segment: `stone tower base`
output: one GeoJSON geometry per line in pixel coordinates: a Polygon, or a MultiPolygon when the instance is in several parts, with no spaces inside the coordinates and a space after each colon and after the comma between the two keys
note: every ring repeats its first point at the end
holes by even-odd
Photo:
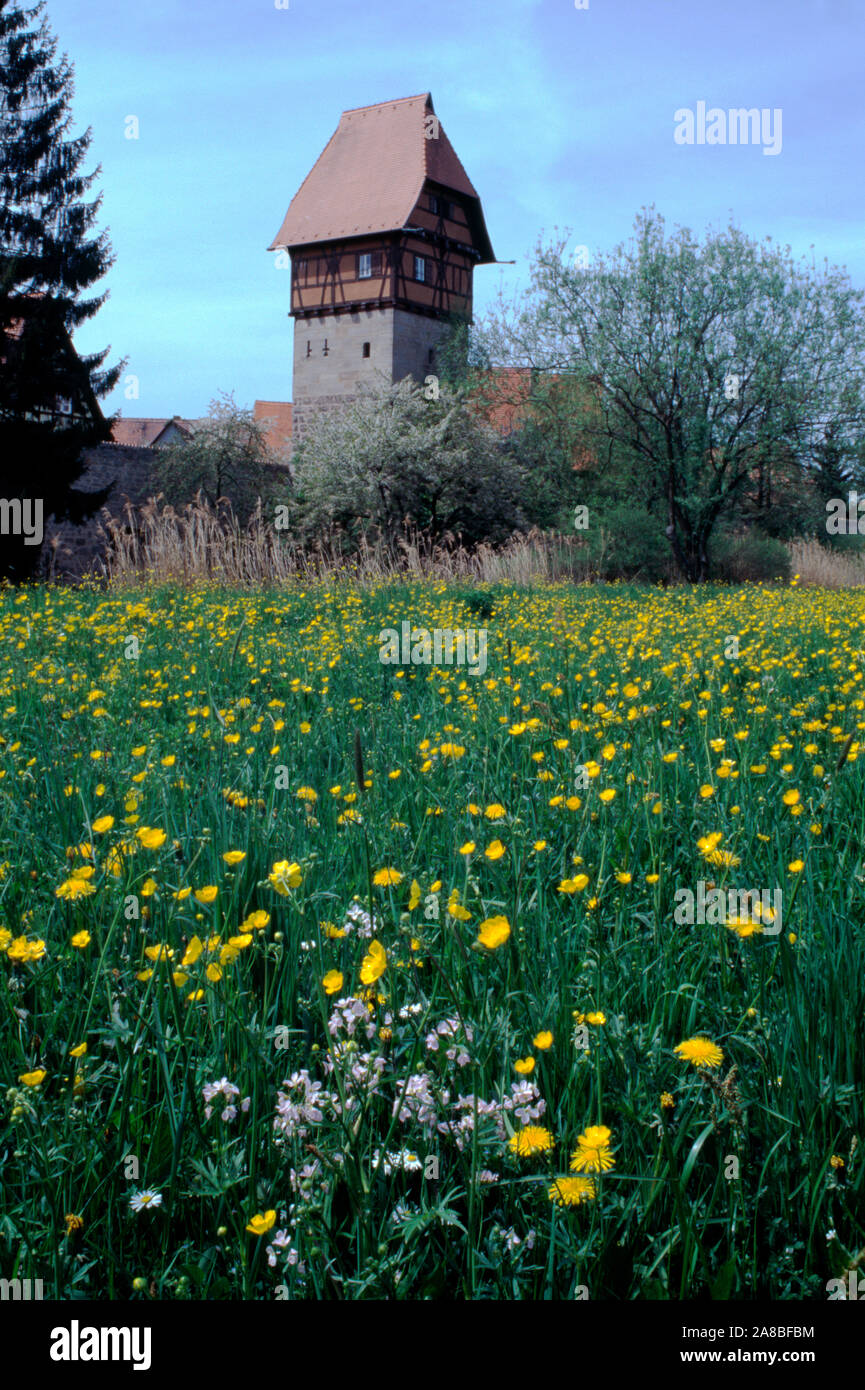
{"type": "Polygon", "coordinates": [[[316,411],[352,400],[364,387],[373,388],[386,382],[395,383],[410,375],[419,383],[435,370],[435,348],[449,325],[440,319],[403,310],[379,306],[334,314],[330,313],[295,320],[292,437],[300,439],[316,411]]]}

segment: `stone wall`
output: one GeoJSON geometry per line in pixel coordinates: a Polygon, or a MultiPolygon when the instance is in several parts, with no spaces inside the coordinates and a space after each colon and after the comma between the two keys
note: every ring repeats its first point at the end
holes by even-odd
{"type": "Polygon", "coordinates": [[[73,579],[101,569],[100,562],[105,552],[105,538],[102,531],[103,511],[122,523],[125,519],[124,508],[127,501],[138,506],[153,494],[152,469],[155,450],[103,444],[85,451],[85,468],[72,491],[78,494],[97,493],[107,487],[112,488],[102,508],[98,509],[90,519],[78,524],[68,521],[58,522],[53,515],[46,519],[40,571],[46,577],[73,579]]]}
{"type": "Polygon", "coordinates": [[[420,383],[435,369],[435,348],[447,326],[444,321],[387,306],[335,314],[324,314],[295,320],[293,375],[293,439],[301,438],[316,411],[351,400],[364,385],[375,386],[383,381],[398,382],[409,375],[420,383]],[[369,345],[369,357],[363,355],[365,343],[369,345]]]}
{"type": "Polygon", "coordinates": [[[426,377],[436,371],[436,347],[449,325],[441,320],[397,309],[394,313],[393,332],[393,358],[392,379],[396,382],[409,375],[422,384],[426,377]]]}

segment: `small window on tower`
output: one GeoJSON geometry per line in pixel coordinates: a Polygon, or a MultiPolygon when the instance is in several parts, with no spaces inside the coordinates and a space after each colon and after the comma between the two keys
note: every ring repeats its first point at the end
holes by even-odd
{"type": "Polygon", "coordinates": [[[370,342],[363,342],[362,353],[363,358],[370,358],[370,342]]]}
{"type": "Polygon", "coordinates": [[[306,357],[311,357],[311,342],[312,341],[308,340],[306,350],[306,357]]]}
{"type": "Polygon", "coordinates": [[[358,279],[371,278],[372,274],[372,253],[360,253],[358,256],[358,279]]]}
{"type": "Polygon", "coordinates": [[[426,281],[426,262],[424,257],[415,255],[414,258],[414,281],[422,283],[426,281]]]}
{"type": "Polygon", "coordinates": [[[323,346],[323,355],[329,355],[328,343],[326,337],[323,346]]]}

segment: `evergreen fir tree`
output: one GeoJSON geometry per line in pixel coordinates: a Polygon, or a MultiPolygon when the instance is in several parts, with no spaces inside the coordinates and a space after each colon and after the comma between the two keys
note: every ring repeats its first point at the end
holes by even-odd
{"type": "MultiPolygon", "coordinates": [[[[83,471],[82,449],[109,438],[110,429],[97,404],[115,385],[125,364],[103,367],[108,350],[79,358],[72,349],[70,334],[98,311],[107,296],[86,294],[113,263],[107,233],[92,233],[102,196],[86,202],[85,195],[101,170],[81,171],[92,138],[90,129],[75,137],[70,132],[74,72],[65,54],[57,58],[57,43],[45,18],[43,0],[27,8],[14,0],[0,0],[0,496],[7,504],[0,518],[2,529],[15,529],[17,503],[41,503],[43,520],[53,513],[79,521],[98,508],[107,493],[70,495],[70,488],[83,471]]],[[[0,575],[19,580],[35,569],[41,546],[8,533],[0,537],[0,575]]]]}

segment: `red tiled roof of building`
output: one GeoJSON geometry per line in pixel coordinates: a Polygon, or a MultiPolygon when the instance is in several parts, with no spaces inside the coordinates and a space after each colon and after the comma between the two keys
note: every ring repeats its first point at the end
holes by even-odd
{"type": "Polygon", "coordinates": [[[133,447],[153,447],[169,426],[173,424],[180,432],[188,436],[192,434],[191,422],[183,420],[176,416],[172,418],[132,417],[116,419],[112,427],[111,442],[118,445],[133,447]]]}
{"type": "Polygon", "coordinates": [[[275,454],[286,454],[290,449],[293,429],[292,422],[293,402],[255,400],[254,405],[254,419],[264,425],[264,437],[267,445],[275,454]]]}
{"type": "Polygon", "coordinates": [[[472,220],[481,263],[493,262],[494,256],[484,224],[479,197],[440,124],[433,139],[425,134],[427,117],[435,114],[430,93],[344,111],[333,135],[293,199],[281,227],[269,250],[400,230],[406,225],[428,179],[474,201],[472,220]]]}
{"type": "Polygon", "coordinates": [[[480,410],[487,422],[500,433],[507,434],[519,426],[532,391],[532,374],[529,368],[498,368],[489,372],[482,387],[478,403],[480,410]]]}

